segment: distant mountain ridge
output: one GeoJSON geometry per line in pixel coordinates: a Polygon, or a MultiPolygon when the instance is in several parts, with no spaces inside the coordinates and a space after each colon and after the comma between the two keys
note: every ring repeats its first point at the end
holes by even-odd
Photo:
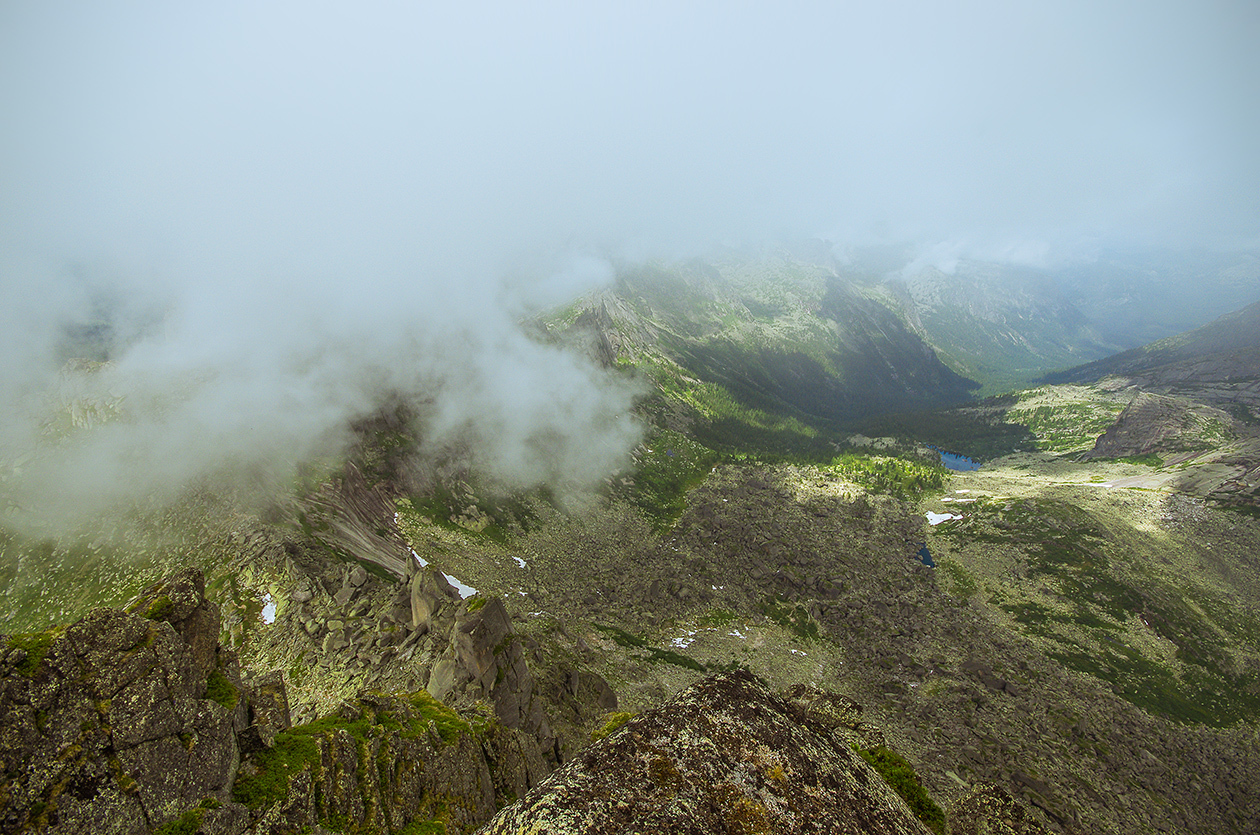
{"type": "Polygon", "coordinates": [[[1260,260],[1250,256],[1162,262],[1113,255],[1086,266],[1051,270],[972,260],[958,261],[947,268],[898,266],[907,253],[841,263],[821,249],[797,249],[765,253],[728,253],[707,259],[623,268],[613,286],[546,320],[553,334],[574,327],[600,343],[599,361],[650,365],[659,384],[663,365],[701,384],[720,387],[744,408],[786,414],[803,421],[847,425],[879,414],[945,406],[1037,384],[1050,371],[1095,362],[1161,335],[1187,329],[1260,294],[1260,260]]]}
{"type": "Polygon", "coordinates": [[[623,273],[612,289],[589,298],[548,321],[548,330],[585,344],[596,359],[607,364],[632,365],[647,373],[664,391],[684,390],[677,399],[684,402],[693,391],[730,402],[734,410],[779,415],[810,424],[844,423],[882,412],[955,404],[969,399],[978,384],[950,369],[896,311],[871,292],[823,267],[781,259],[761,263],[723,262],[716,265],[695,261],[673,267],[647,266],[623,273]]]}
{"type": "Polygon", "coordinates": [[[1108,376],[1142,377],[1147,385],[1163,385],[1195,381],[1201,383],[1253,379],[1260,376],[1260,301],[1239,310],[1226,314],[1199,328],[1055,374],[1047,375],[1046,383],[1093,382],[1108,376]]]}
{"type": "Polygon", "coordinates": [[[955,370],[984,383],[986,391],[994,392],[1020,386],[1047,369],[1105,356],[1121,348],[1087,317],[1047,274],[967,261],[950,274],[929,267],[910,276],[887,279],[884,285],[893,293],[902,313],[955,370]]]}

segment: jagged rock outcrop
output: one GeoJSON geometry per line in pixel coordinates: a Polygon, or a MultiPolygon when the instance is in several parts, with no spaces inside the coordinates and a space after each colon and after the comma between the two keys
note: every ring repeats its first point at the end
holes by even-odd
{"type": "Polygon", "coordinates": [[[126,611],[100,609],[66,629],[0,639],[0,763],[5,775],[0,791],[0,832],[145,833],[202,802],[217,808],[203,810],[209,831],[238,831],[247,819],[243,807],[227,802],[240,760],[238,735],[250,728],[250,706],[234,655],[218,645],[218,608],[206,599],[202,574],[188,569],[149,589],[126,611]]]}
{"type": "Polygon", "coordinates": [[[433,668],[427,689],[434,698],[446,702],[456,695],[460,702],[483,700],[492,705],[498,721],[509,728],[520,729],[535,739],[544,755],[553,762],[558,761],[556,738],[542,704],[535,691],[534,680],[525,659],[521,640],[512,629],[509,616],[501,600],[492,598],[475,610],[462,612],[456,619],[446,650],[433,668]]]}
{"type": "Polygon", "coordinates": [[[708,678],[679,693],[672,701],[629,722],[620,731],[582,752],[519,802],[499,813],[484,831],[487,835],[528,832],[571,833],[821,833],[929,833],[900,798],[860,758],[834,723],[817,718],[816,712],[772,694],[749,673],[740,671],[708,678]]]}
{"type": "Polygon", "coordinates": [[[463,670],[480,669],[479,678],[461,682],[492,702],[470,723],[425,692],[395,695],[364,691],[329,716],[291,728],[286,680],[278,671],[243,677],[234,654],[219,644],[220,610],[206,598],[203,575],[189,568],[148,589],[124,610],[100,609],[70,627],[37,634],[0,637],[0,832],[107,833],[197,832],[206,835],[274,835],[302,831],[401,832],[430,822],[453,834],[473,832],[501,807],[534,787],[552,768],[540,751],[538,737],[555,740],[533,695],[532,679],[500,602],[495,600],[456,621],[451,644],[463,670]]]}
{"type": "Polygon", "coordinates": [[[335,714],[276,735],[274,747],[256,754],[243,764],[234,794],[254,811],[256,820],[250,834],[267,835],[304,831],[321,826],[342,831],[394,833],[420,821],[440,821],[451,835],[470,832],[489,819],[497,807],[496,780],[489,765],[502,761],[505,772],[519,770],[510,748],[511,732],[482,733],[423,692],[401,697],[369,692],[343,704],[335,714]],[[498,758],[487,758],[487,748],[498,758]]]}

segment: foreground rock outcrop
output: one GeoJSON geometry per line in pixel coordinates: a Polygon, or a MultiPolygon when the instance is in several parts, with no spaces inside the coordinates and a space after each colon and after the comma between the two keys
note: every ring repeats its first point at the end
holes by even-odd
{"type": "Polygon", "coordinates": [[[240,830],[249,819],[244,809],[230,802],[230,790],[240,762],[240,736],[251,727],[249,701],[234,654],[218,646],[219,609],[205,598],[201,573],[189,569],[153,587],[125,611],[101,609],[64,630],[0,639],[0,766],[5,776],[0,787],[0,832],[144,833],[202,803],[202,816],[219,831],[240,830]]]}
{"type": "Polygon", "coordinates": [[[586,749],[519,802],[499,813],[484,831],[488,835],[531,832],[568,833],[891,833],[930,833],[877,773],[853,750],[841,728],[799,702],[791,702],[773,694],[745,671],[717,675],[688,688],[662,707],[634,719],[602,743],[586,749]]]}
{"type": "MultiPolygon", "coordinates": [[[[0,638],[0,832],[257,835],[305,831],[410,832],[430,824],[452,835],[475,831],[502,806],[529,791],[549,770],[533,735],[540,728],[520,720],[521,731],[499,720],[506,707],[495,702],[469,721],[424,692],[396,695],[364,691],[321,719],[291,728],[285,680],[278,672],[244,677],[234,654],[219,643],[219,607],[205,597],[204,576],[191,568],[154,585],[124,610],[100,609],[68,628],[0,638]]],[[[504,618],[494,645],[518,678],[529,675],[518,653],[505,655],[511,633],[504,618]]],[[[507,694],[490,687],[488,694],[516,706],[507,694]]],[[[484,609],[493,617],[502,610],[495,600],[484,609]]]]}

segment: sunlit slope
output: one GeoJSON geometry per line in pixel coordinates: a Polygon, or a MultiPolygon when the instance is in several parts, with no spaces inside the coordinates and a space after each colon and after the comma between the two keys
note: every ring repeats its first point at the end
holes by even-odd
{"type": "Polygon", "coordinates": [[[1255,605],[1260,596],[1254,547],[1257,520],[1182,493],[1138,486],[1153,469],[1141,464],[1063,461],[1028,453],[955,478],[949,493],[925,506],[953,517],[931,528],[929,538],[946,586],[996,622],[1008,624],[1066,667],[1105,682],[1118,695],[1149,712],[1182,722],[1221,725],[1260,717],[1260,658],[1255,605]]]}
{"type": "Polygon", "coordinates": [[[977,385],[948,368],[878,292],[844,280],[828,268],[772,259],[759,261],[694,262],[674,267],[645,267],[622,273],[613,289],[574,306],[548,322],[550,330],[591,337],[610,362],[639,369],[650,377],[674,419],[694,426],[697,436],[723,446],[738,446],[741,431],[755,444],[772,445],[777,434],[785,445],[874,414],[962,402],[977,385]]]}

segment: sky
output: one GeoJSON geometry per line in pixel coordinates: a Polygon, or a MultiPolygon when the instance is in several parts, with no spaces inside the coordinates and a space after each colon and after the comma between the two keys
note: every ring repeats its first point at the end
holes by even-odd
{"type": "Polygon", "coordinates": [[[18,460],[47,417],[49,390],[67,386],[55,348],[67,325],[111,311],[122,341],[95,397],[126,401],[127,422],[23,466],[42,470],[40,503],[85,504],[136,477],[144,490],[185,483],[218,460],[289,461],[311,454],[389,389],[430,398],[433,438],[474,437],[494,470],[522,482],[553,477],[557,467],[590,480],[613,465],[637,436],[626,416],[633,393],[581,359],[532,343],[515,324],[522,316],[608,283],[614,261],[680,256],[715,246],[817,236],[843,247],[911,240],[928,252],[1038,260],[1104,245],[1236,247],[1260,244],[1260,6],[1249,0],[1194,2],[644,2],[626,3],[246,2],[190,3],[3,0],[0,12],[0,280],[3,295],[0,459],[18,460]]]}

